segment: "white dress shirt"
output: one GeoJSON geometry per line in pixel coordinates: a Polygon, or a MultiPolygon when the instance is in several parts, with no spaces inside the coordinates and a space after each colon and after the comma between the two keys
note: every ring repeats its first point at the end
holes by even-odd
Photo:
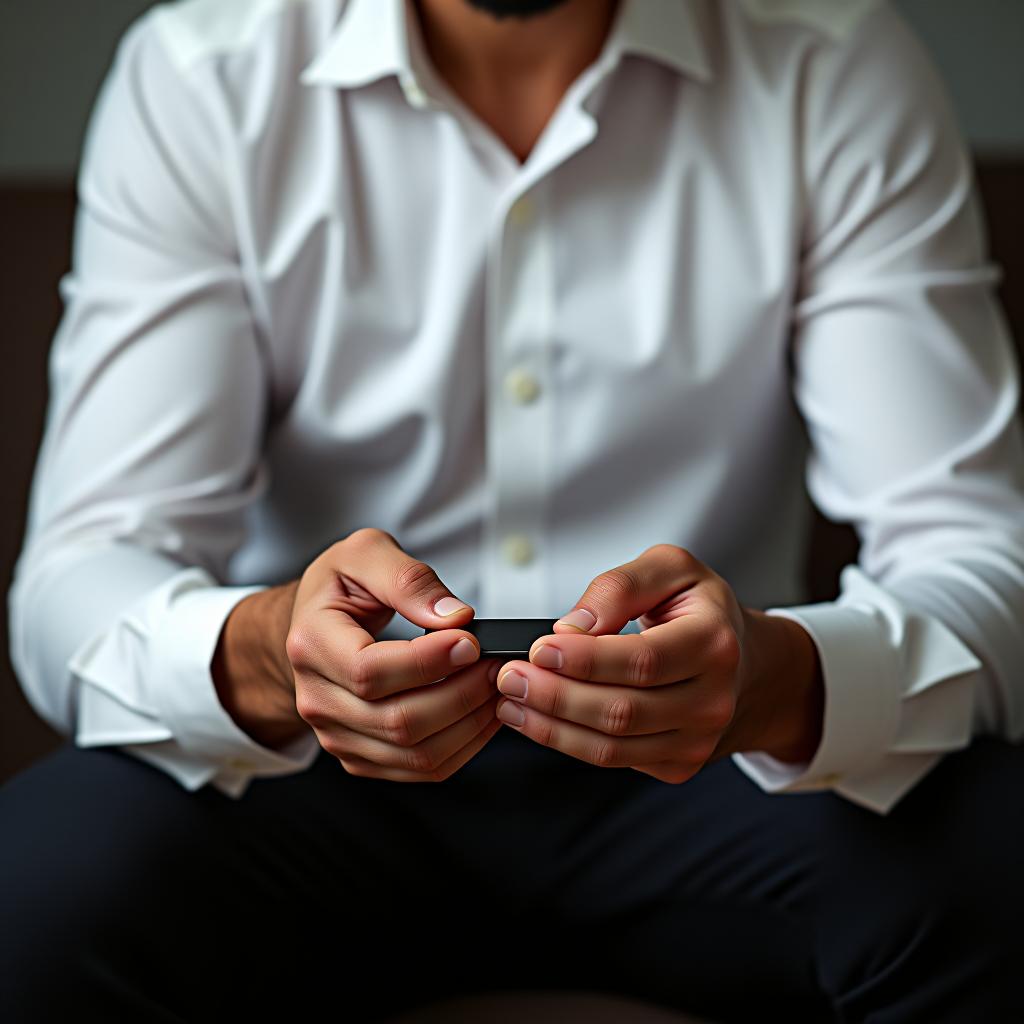
{"type": "MultiPolygon", "coordinates": [[[[61,285],[67,308],[52,353],[52,399],[11,606],[14,660],[33,706],[82,746],[121,745],[194,788],[209,782],[235,795],[254,777],[304,768],[319,749],[312,732],[280,752],[253,743],[219,706],[209,660],[228,610],[252,589],[293,578],[329,544],[362,525],[387,529],[483,616],[558,616],[569,611],[591,578],[660,541],[684,546],[730,582],[742,602],[796,618],[819,647],[826,689],[823,742],[808,765],[785,765],[759,752],[737,757],[743,770],[772,792],[825,788],[884,812],[946,753],[983,731],[1018,739],[1024,731],[1024,454],[1017,420],[1018,375],[998,307],[967,156],[934,71],[887,5],[851,0],[624,0],[600,58],[573,83],[524,165],[432,72],[412,6],[396,0],[192,0],[155,7],[127,32],[96,108],[83,159],[72,271],[61,285]],[[801,580],[808,506],[803,483],[826,515],[855,523],[864,546],[835,603],[807,605],[801,580]]],[[[382,637],[412,637],[420,630],[397,616],[382,637]]]]}

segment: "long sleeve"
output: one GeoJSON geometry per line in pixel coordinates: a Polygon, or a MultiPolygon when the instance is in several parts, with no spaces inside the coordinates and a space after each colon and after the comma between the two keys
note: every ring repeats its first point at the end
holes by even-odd
{"type": "Polygon", "coordinates": [[[81,746],[120,745],[166,770],[191,789],[211,781],[226,792],[239,794],[253,775],[292,772],[308,764],[317,750],[312,732],[284,751],[265,750],[245,735],[219,706],[209,666],[223,620],[249,589],[221,586],[228,560],[243,538],[243,513],[264,486],[260,452],[266,409],[266,362],[240,271],[224,169],[229,163],[215,111],[183,80],[163,50],[153,17],[145,17],[125,36],[95,109],[82,162],[72,271],[62,283],[65,311],[51,354],[51,403],[31,497],[28,531],[10,597],[12,656],[27,696],[41,715],[81,746]]]}
{"type": "Polygon", "coordinates": [[[794,392],[812,441],[807,486],[817,505],[831,518],[854,523],[862,543],[859,565],[845,568],[837,602],[771,611],[800,621],[818,646],[826,684],[824,734],[818,752],[807,765],[785,765],[761,753],[737,757],[740,767],[772,792],[827,788],[876,811],[886,812],[947,752],[964,747],[980,732],[1018,740],[1024,733],[1024,452],[1018,418],[1018,370],[993,289],[998,271],[986,262],[985,239],[968,158],[933,70],[897,17],[884,6],[867,17],[846,42],[825,45],[808,61],[804,116],[804,167],[807,204],[801,285],[795,303],[793,344],[794,392]]]}

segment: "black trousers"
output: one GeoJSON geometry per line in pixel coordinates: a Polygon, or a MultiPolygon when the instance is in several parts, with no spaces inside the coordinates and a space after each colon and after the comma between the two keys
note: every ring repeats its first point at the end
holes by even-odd
{"type": "Polygon", "coordinates": [[[628,770],[588,767],[504,728],[478,757],[444,784],[405,784],[352,777],[326,755],[303,775],[255,782],[238,802],[209,789],[190,795],[161,773],[117,751],[64,749],[0,789],[0,1015],[6,1021],[174,1021],[298,1019],[326,1012],[333,1021],[373,1020],[443,996],[517,987],[591,989],[634,995],[721,1021],[1024,1022],[1024,749],[988,739],[948,758],[887,817],[878,817],[828,793],[768,797],[726,760],[679,787],[628,770]]]}

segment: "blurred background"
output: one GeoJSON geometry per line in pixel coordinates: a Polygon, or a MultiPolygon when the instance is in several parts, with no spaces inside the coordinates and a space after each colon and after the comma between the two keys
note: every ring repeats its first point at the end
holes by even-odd
{"type": "MultiPolygon", "coordinates": [[[[61,311],[56,284],[69,265],[76,167],[89,112],[120,35],[151,3],[146,0],[0,0],[0,311],[4,352],[0,381],[0,590],[5,596],[24,527],[25,499],[42,427],[46,398],[46,356],[61,311]]],[[[894,0],[932,52],[945,79],[975,155],[994,257],[1004,268],[1003,299],[1019,346],[1024,335],[1024,0],[894,0]]],[[[0,615],[0,781],[55,745],[57,739],[33,714],[20,694],[7,658],[6,617],[0,615]]],[[[818,519],[809,552],[808,577],[814,598],[834,597],[838,568],[855,554],[855,540],[847,529],[818,519]]]]}

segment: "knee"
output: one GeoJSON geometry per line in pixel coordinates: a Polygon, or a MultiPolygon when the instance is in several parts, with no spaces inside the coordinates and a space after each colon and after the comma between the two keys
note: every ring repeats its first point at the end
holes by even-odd
{"type": "Polygon", "coordinates": [[[82,751],[67,749],[33,767],[0,790],[0,879],[0,917],[3,927],[0,1005],[13,1008],[7,1020],[58,1019],[77,1005],[79,1013],[84,995],[112,982],[112,965],[132,960],[132,929],[145,930],[159,913],[154,894],[165,885],[153,885],[160,870],[153,853],[168,842],[159,820],[174,820],[175,814],[162,816],[159,807],[167,808],[166,791],[173,802],[176,784],[126,756],[110,751],[82,751]]]}
{"type": "Polygon", "coordinates": [[[1017,989],[1016,970],[1024,951],[1019,924],[1024,917],[1024,889],[1017,880],[1024,857],[1024,817],[1014,811],[1014,796],[1024,785],[1024,748],[986,740],[948,758],[885,818],[837,800],[831,804],[825,838],[822,878],[822,947],[830,989],[864,993],[901,989],[907,995],[921,986],[936,994],[943,985],[961,993],[975,992],[992,1001],[1017,989]]]}

